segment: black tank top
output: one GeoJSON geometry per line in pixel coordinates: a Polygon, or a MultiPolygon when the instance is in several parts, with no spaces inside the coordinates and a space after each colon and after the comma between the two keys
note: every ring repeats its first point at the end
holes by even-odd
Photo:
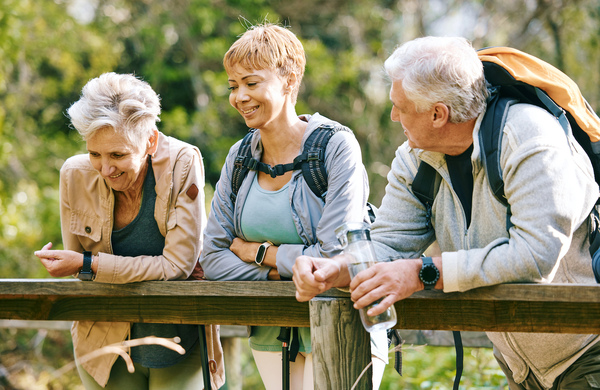
{"type": "MultiPolygon", "coordinates": [[[[162,255],[166,239],[161,234],[154,216],[154,211],[156,199],[155,182],[151,161],[149,158],[149,166],[144,182],[141,206],[137,216],[132,222],[123,228],[112,232],[111,240],[114,254],[122,256],[133,257],[144,255],[149,256],[158,256],[162,255]]],[[[168,348],[157,345],[146,345],[131,348],[131,357],[134,362],[148,368],[162,368],[171,366],[183,360],[191,351],[197,342],[199,334],[198,325],[176,324],[165,324],[133,323],[131,329],[130,339],[136,339],[151,336],[170,338],[177,336],[181,339],[180,345],[186,350],[186,354],[182,355],[168,348]]]]}

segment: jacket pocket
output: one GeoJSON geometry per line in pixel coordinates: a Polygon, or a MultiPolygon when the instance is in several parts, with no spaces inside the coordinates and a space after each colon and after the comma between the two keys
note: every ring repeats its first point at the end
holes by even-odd
{"type": "Polygon", "coordinates": [[[96,216],[92,216],[85,214],[75,212],[71,215],[70,228],[70,232],[74,235],[90,239],[95,242],[99,242],[101,238],[101,234],[102,226],[101,220],[96,216]]]}

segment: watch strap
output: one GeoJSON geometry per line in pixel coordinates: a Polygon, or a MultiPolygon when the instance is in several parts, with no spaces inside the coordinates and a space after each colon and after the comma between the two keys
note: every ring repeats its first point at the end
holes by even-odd
{"type": "Polygon", "coordinates": [[[422,260],[423,266],[425,266],[433,264],[433,259],[430,257],[425,257],[425,256],[421,258],[422,260]]]}
{"type": "Polygon", "coordinates": [[[419,273],[419,279],[423,282],[425,290],[432,290],[435,286],[438,280],[439,280],[440,274],[438,269],[435,265],[431,257],[422,257],[422,267],[419,273]]]}
{"type": "Polygon", "coordinates": [[[94,275],[92,271],[92,266],[93,260],[92,253],[89,251],[84,251],[83,254],[83,265],[81,270],[78,275],[79,280],[84,280],[88,281],[93,280],[94,275]]]}

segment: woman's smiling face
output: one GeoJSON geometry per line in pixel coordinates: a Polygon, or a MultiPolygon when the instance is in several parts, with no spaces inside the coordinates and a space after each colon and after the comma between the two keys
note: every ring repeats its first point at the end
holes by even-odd
{"type": "Polygon", "coordinates": [[[140,178],[140,173],[146,166],[149,147],[149,142],[139,145],[132,144],[126,137],[110,128],[98,130],[93,136],[88,139],[86,144],[91,164],[101,175],[105,181],[113,190],[123,192],[137,188],[134,184],[139,180],[143,181],[144,178],[140,178]]]}
{"type": "Polygon", "coordinates": [[[263,129],[267,128],[274,123],[285,114],[286,103],[292,104],[288,101],[289,94],[287,90],[288,86],[287,80],[281,77],[276,71],[263,69],[261,70],[247,69],[239,65],[235,65],[228,73],[230,94],[229,99],[230,104],[242,115],[248,127],[259,129],[263,129]]]}

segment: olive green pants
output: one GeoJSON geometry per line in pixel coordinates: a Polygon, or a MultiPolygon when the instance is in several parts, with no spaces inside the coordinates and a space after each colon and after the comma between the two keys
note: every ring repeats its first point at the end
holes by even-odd
{"type": "Polygon", "coordinates": [[[540,384],[535,375],[530,372],[524,381],[518,384],[514,382],[512,372],[508,367],[502,355],[494,348],[494,355],[500,366],[507,378],[510,390],[575,390],[600,389],[600,341],[588,350],[564,372],[556,378],[553,385],[550,389],[546,389],[540,384]]]}

